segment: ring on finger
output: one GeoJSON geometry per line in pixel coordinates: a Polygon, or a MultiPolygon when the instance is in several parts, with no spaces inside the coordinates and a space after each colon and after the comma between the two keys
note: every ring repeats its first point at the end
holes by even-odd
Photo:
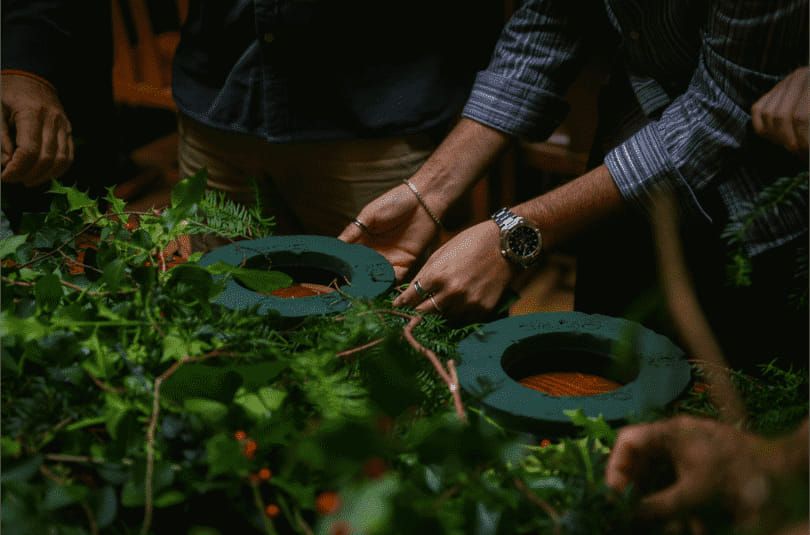
{"type": "Polygon", "coordinates": [[[352,224],[353,224],[358,227],[361,231],[368,233],[368,227],[362,222],[359,219],[355,218],[352,220],[352,224]]]}
{"type": "Polygon", "coordinates": [[[432,293],[424,289],[421,285],[418,280],[414,280],[412,285],[415,291],[421,300],[425,300],[432,296],[432,293]]]}
{"type": "Polygon", "coordinates": [[[442,310],[438,305],[435,299],[435,297],[431,292],[429,295],[429,300],[437,312],[441,314],[442,310]]]}

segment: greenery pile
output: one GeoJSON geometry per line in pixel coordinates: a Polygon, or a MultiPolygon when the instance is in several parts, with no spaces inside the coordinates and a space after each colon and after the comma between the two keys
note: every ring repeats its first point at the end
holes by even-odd
{"type": "MultiPolygon", "coordinates": [[[[392,310],[389,297],[373,302],[356,302],[342,315],[306,319],[295,325],[251,311],[234,312],[210,303],[223,285],[193,260],[175,267],[160,252],[179,235],[198,232],[233,239],[266,235],[273,227],[259,209],[240,209],[222,197],[204,191],[204,174],[184,179],[173,191],[171,207],[162,213],[130,213],[111,192],[101,204],[75,189],[54,186],[55,200],[49,213],[29,216],[20,235],[0,241],[2,273],[2,528],[8,534],[184,533],[195,535],[266,533],[371,534],[630,533],[632,496],[612,496],[602,482],[603,467],[616,433],[603,421],[569,413],[583,436],[550,440],[508,432],[468,403],[466,424],[455,416],[449,391],[427,360],[402,336],[411,314],[392,310]],[[87,249],[87,235],[98,236],[95,247],[87,249]]],[[[453,357],[456,342],[476,328],[452,329],[436,316],[426,316],[413,330],[414,337],[445,361],[453,357]]],[[[285,284],[284,277],[268,277],[241,268],[229,274],[266,290],[285,284]]],[[[692,409],[710,411],[696,398],[692,409]]]]}

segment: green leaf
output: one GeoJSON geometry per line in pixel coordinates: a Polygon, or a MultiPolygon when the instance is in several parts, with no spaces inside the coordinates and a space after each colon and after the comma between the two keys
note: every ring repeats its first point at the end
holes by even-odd
{"type": "Polygon", "coordinates": [[[574,410],[563,410],[564,414],[570,418],[573,424],[583,429],[588,437],[600,440],[608,444],[612,444],[615,440],[616,435],[616,431],[607,424],[601,416],[596,418],[586,416],[581,408],[574,410]]]}
{"type": "Polygon", "coordinates": [[[54,182],[49,192],[52,193],[65,195],[67,199],[69,211],[79,210],[96,206],[96,202],[85,193],[73,187],[66,187],[54,182]]]}
{"type": "Polygon", "coordinates": [[[183,403],[183,407],[188,411],[199,416],[205,421],[211,423],[215,423],[222,420],[228,414],[228,407],[224,404],[213,400],[202,398],[186,398],[183,403]]]}
{"type": "Polygon", "coordinates": [[[87,496],[89,491],[87,487],[75,485],[53,485],[47,491],[41,504],[42,510],[51,511],[56,510],[78,502],[84,500],[87,496]]]}
{"type": "Polygon", "coordinates": [[[2,453],[2,457],[18,457],[22,449],[21,443],[19,441],[8,436],[2,436],[0,439],[0,452],[2,453]]]}
{"type": "Polygon", "coordinates": [[[167,507],[181,503],[186,500],[186,496],[182,492],[175,490],[169,490],[156,497],[154,500],[154,506],[160,508],[167,507]]]}
{"type": "Polygon", "coordinates": [[[35,317],[20,318],[13,315],[7,309],[0,314],[0,337],[13,336],[19,336],[25,342],[42,338],[48,334],[48,327],[39,322],[35,317]]]}
{"type": "Polygon", "coordinates": [[[126,264],[123,259],[115,259],[104,266],[103,271],[102,280],[109,291],[116,291],[120,286],[124,275],[126,264]]]}
{"type": "MultiPolygon", "coordinates": [[[[121,493],[121,504],[127,507],[138,507],[143,505],[145,500],[145,461],[139,461],[132,469],[130,479],[123,485],[121,493]]],[[[167,487],[171,485],[174,480],[174,473],[169,462],[164,461],[156,461],[154,466],[153,479],[153,492],[156,494],[167,487]]]]}
{"type": "Polygon", "coordinates": [[[50,310],[56,307],[64,294],[63,289],[61,285],[59,276],[55,274],[51,273],[40,278],[36,283],[34,287],[34,292],[37,304],[42,310],[50,310]]]}
{"type": "Polygon", "coordinates": [[[252,290],[262,293],[268,293],[281,288],[289,287],[293,283],[293,279],[285,273],[277,271],[263,270],[244,268],[227,264],[223,262],[218,262],[206,267],[209,272],[215,275],[231,275],[242,285],[252,290]]]}
{"type": "Polygon", "coordinates": [[[26,242],[28,236],[26,233],[21,235],[16,235],[0,240],[0,259],[1,259],[16,252],[18,248],[26,242]]]}
{"type": "Polygon", "coordinates": [[[106,419],[102,415],[97,417],[92,417],[84,418],[65,427],[65,431],[73,431],[87,427],[98,425],[105,423],[106,419]]]}
{"type": "Polygon", "coordinates": [[[259,420],[266,419],[272,412],[280,407],[287,394],[285,391],[269,387],[262,387],[256,392],[249,392],[243,389],[238,392],[234,399],[234,403],[239,405],[255,420],[259,420]]]}
{"type": "Polygon", "coordinates": [[[171,208],[186,209],[198,203],[202,200],[207,182],[208,174],[207,169],[203,168],[193,175],[185,178],[176,184],[172,190],[171,195],[171,208]]]}
{"type": "Polygon", "coordinates": [[[13,465],[9,466],[5,462],[0,478],[0,482],[7,483],[12,481],[19,482],[27,481],[37,473],[43,462],[43,458],[40,454],[13,465]]]}
{"type": "Polygon", "coordinates": [[[243,454],[241,445],[237,440],[223,433],[219,433],[208,440],[206,444],[207,461],[209,466],[208,477],[212,477],[222,474],[226,474],[240,476],[246,476],[250,467],[250,462],[243,454]]]}
{"type": "Polygon", "coordinates": [[[110,485],[106,485],[100,489],[97,496],[96,503],[96,521],[99,528],[104,528],[110,525],[114,521],[117,514],[117,498],[114,487],[110,485]]]}

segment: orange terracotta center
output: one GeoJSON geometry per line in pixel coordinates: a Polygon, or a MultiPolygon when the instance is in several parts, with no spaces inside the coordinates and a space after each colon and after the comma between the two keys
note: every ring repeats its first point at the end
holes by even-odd
{"type": "Polygon", "coordinates": [[[621,384],[597,375],[574,372],[550,372],[522,378],[519,382],[524,386],[556,397],[565,396],[591,396],[613,391],[621,387],[621,384]]]}
{"type": "Polygon", "coordinates": [[[311,297],[329,293],[333,293],[334,289],[327,286],[311,283],[298,283],[287,287],[278,289],[271,292],[271,295],[283,298],[296,298],[311,297]]]}

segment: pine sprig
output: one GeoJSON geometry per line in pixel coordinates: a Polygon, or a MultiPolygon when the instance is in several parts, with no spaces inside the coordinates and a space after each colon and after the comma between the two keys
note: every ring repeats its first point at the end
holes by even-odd
{"type": "MultiPolygon", "coordinates": [[[[745,239],[752,226],[765,215],[784,207],[806,203],[810,184],[808,180],[808,172],[803,172],[795,176],[779,178],[762,190],[753,201],[742,206],[742,212],[734,216],[723,231],[721,235],[731,247],[730,259],[726,269],[729,282],[736,286],[750,286],[752,282],[752,267],[751,260],[745,249],[745,239]]],[[[807,272],[807,263],[797,265],[797,277],[806,276],[807,272]]]]}

